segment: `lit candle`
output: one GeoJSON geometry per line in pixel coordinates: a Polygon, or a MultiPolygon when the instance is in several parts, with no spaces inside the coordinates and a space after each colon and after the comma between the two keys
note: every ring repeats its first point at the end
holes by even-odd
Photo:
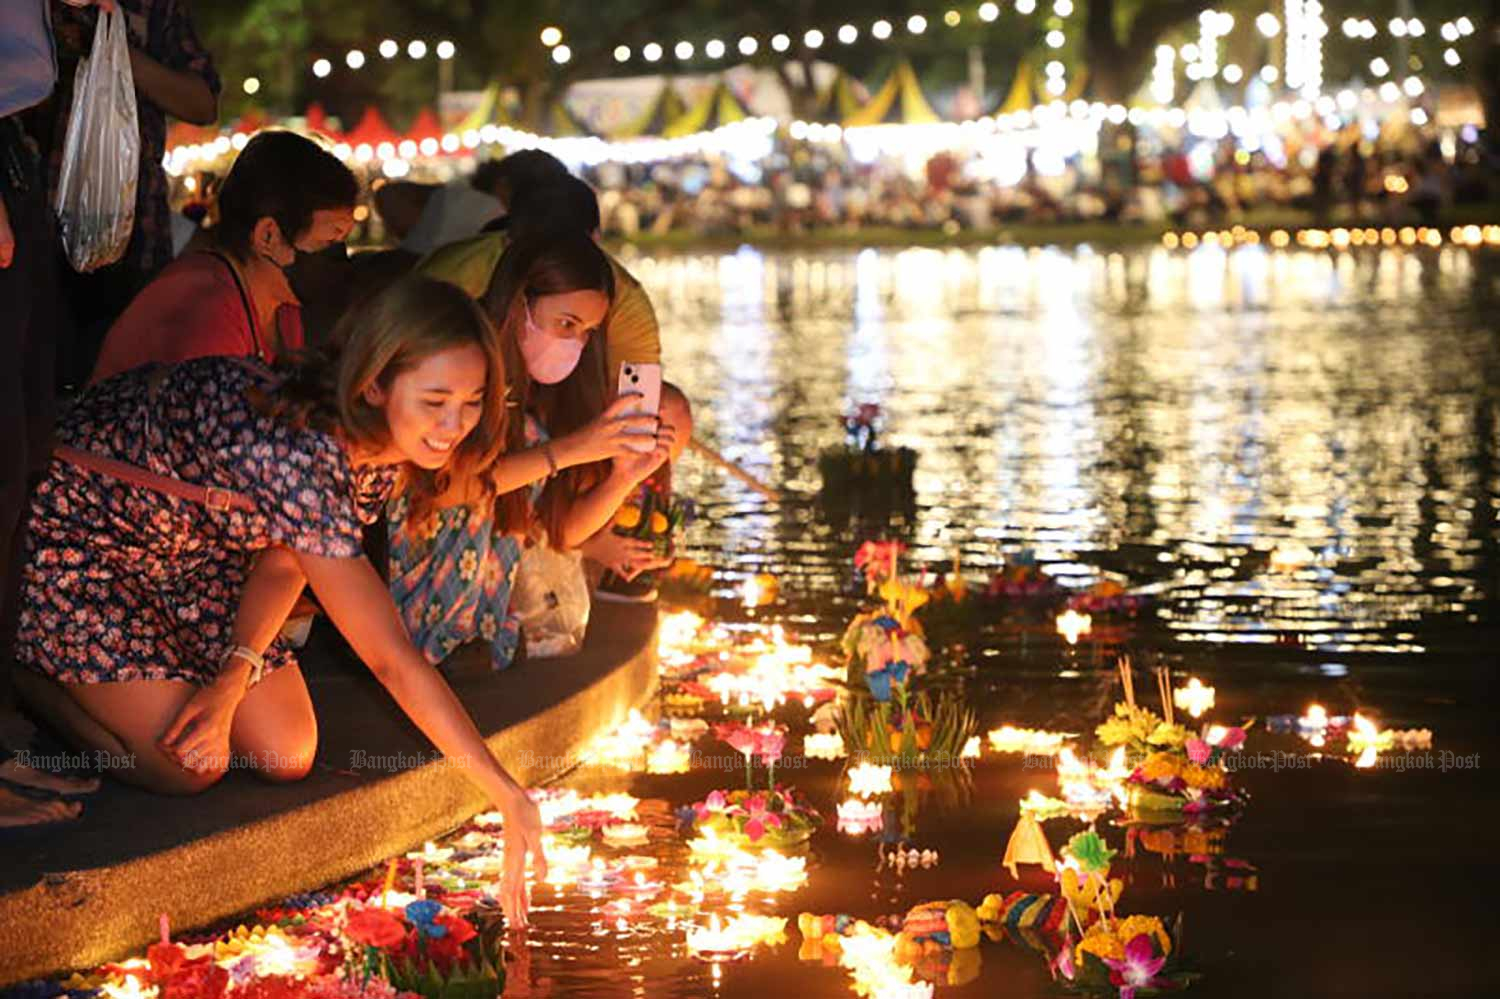
{"type": "Polygon", "coordinates": [[[892,791],[892,767],[885,765],[876,765],[868,763],[862,763],[848,771],[850,793],[862,797],[873,797],[892,791]]]}
{"type": "Polygon", "coordinates": [[[1071,645],[1076,644],[1080,638],[1091,633],[1092,625],[1091,615],[1080,613],[1070,607],[1056,618],[1056,631],[1071,645]]]}
{"type": "Polygon", "coordinates": [[[1196,719],[1215,705],[1215,688],[1203,685],[1197,677],[1191,677],[1185,687],[1176,689],[1173,693],[1173,700],[1176,706],[1196,719]]]}
{"type": "Polygon", "coordinates": [[[883,809],[879,802],[872,801],[867,802],[857,798],[851,798],[837,805],[837,827],[839,831],[852,835],[859,835],[878,830],[883,826],[883,809]]]}
{"type": "Polygon", "coordinates": [[[840,758],[846,755],[846,748],[841,734],[837,732],[830,733],[809,733],[804,740],[804,754],[809,758],[830,760],[840,758]]]}

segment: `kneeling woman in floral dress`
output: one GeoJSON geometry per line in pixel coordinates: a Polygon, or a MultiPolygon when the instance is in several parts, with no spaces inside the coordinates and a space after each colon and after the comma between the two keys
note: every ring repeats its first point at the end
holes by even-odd
{"type": "Polygon", "coordinates": [[[508,835],[507,908],[524,918],[522,872],[528,851],[542,867],[539,814],[523,790],[491,755],[475,726],[445,681],[412,645],[384,583],[361,552],[361,534],[399,482],[416,519],[450,503],[494,504],[492,468],[508,438],[503,365],[482,309],[460,290],[435,280],[410,277],[349,313],[332,339],[343,351],[311,355],[285,375],[252,360],[213,357],[128,371],[87,389],[59,423],[59,449],[32,504],[17,656],[22,692],[83,746],[126,760],[114,776],[159,792],[192,794],[221,778],[233,753],[271,779],[297,779],[309,771],[318,736],[311,702],[294,654],[275,636],[306,582],[352,647],[415,724],[489,796],[505,816],[508,835]]]}

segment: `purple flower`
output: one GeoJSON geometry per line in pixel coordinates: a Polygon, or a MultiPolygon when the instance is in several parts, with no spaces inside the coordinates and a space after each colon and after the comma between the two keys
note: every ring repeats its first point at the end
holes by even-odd
{"type": "Polygon", "coordinates": [[[1155,978],[1165,963],[1165,957],[1156,957],[1151,937],[1144,933],[1138,935],[1126,944],[1123,958],[1119,960],[1104,958],[1104,963],[1111,969],[1110,982],[1120,987],[1120,999],[1134,999],[1137,988],[1151,988],[1155,983],[1155,978]]]}

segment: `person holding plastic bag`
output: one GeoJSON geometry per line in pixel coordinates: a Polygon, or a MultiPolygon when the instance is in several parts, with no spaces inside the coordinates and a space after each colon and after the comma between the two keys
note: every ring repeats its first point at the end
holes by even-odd
{"type": "Polygon", "coordinates": [[[71,796],[91,791],[98,782],[67,777],[31,767],[13,753],[26,748],[33,729],[16,711],[10,673],[16,595],[24,539],[22,520],[32,482],[45,469],[50,453],[54,411],[52,370],[55,358],[58,303],[55,230],[39,158],[21,114],[49,97],[57,75],[47,0],[6,0],[0,4],[0,355],[8,360],[0,369],[0,783],[0,827],[28,826],[75,819],[83,809],[71,796]]]}
{"type": "MultiPolygon", "coordinates": [[[[73,314],[74,342],[65,346],[61,374],[66,382],[81,383],[90,372],[100,339],[139,289],[173,259],[167,178],[163,165],[169,116],[199,125],[213,124],[218,118],[218,97],[221,85],[210,54],[198,39],[186,0],[112,0],[124,30],[129,76],[134,84],[139,155],[133,181],[135,192],[133,225],[122,256],[116,262],[85,273],[63,268],[63,292],[73,314]]],[[[77,93],[77,64],[92,51],[99,26],[105,22],[94,9],[75,9],[71,0],[53,0],[51,8],[59,69],[58,85],[51,100],[28,113],[28,124],[48,160],[48,204],[57,205],[68,128],[75,108],[83,107],[77,93]]]]}
{"type": "Polygon", "coordinates": [[[140,154],[135,94],[130,69],[123,14],[108,10],[99,16],[89,56],[78,64],[75,108],[68,122],[55,207],[66,260],[76,272],[86,273],[115,262],[123,255],[134,225],[136,186],[140,154]]]}
{"type": "MultiPolygon", "coordinates": [[[[509,377],[507,402],[526,419],[512,423],[506,453],[494,465],[495,488],[502,495],[492,518],[463,507],[446,508],[426,529],[412,523],[404,497],[389,507],[390,587],[413,639],[432,662],[439,662],[460,645],[478,637],[488,643],[493,667],[505,668],[516,654],[520,623],[512,614],[511,597],[524,544],[546,546],[547,579],[537,580],[540,596],[576,593],[583,576],[575,554],[597,534],[614,544],[635,545],[641,569],[657,565],[648,542],[617,538],[604,529],[627,496],[666,460],[676,434],[653,416],[627,415],[635,396],[614,399],[605,372],[605,319],[614,289],[608,258],[584,232],[530,232],[507,246],[480,302],[495,324],[509,377]],[[654,448],[643,453],[629,446],[654,432],[654,448]]],[[[580,603],[569,595],[560,636],[581,639],[580,603]]],[[[543,651],[570,652],[577,642],[562,641],[543,651]]]]}

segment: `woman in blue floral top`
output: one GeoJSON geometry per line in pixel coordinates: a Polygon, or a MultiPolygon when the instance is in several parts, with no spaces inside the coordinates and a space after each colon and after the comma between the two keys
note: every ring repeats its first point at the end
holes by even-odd
{"type": "Polygon", "coordinates": [[[546,543],[559,550],[578,549],[591,558],[639,572],[666,564],[654,556],[649,542],[615,535],[608,527],[624,500],[665,461],[675,441],[675,428],[630,411],[638,396],[614,398],[606,377],[603,327],[614,288],[608,258],[586,234],[571,232],[542,232],[515,239],[504,252],[480,304],[494,321],[495,345],[510,378],[506,393],[513,412],[526,415],[508,423],[509,447],[493,466],[492,479],[502,499],[492,514],[461,506],[443,509],[438,517],[414,521],[406,497],[397,498],[390,508],[390,588],[414,642],[436,664],[460,645],[478,637],[488,643],[493,668],[508,666],[518,643],[517,624],[510,612],[510,596],[523,541],[546,543]],[[643,452],[632,448],[644,439],[654,446],[643,452]]]}
{"type": "Polygon", "coordinates": [[[471,299],[445,283],[414,276],[348,313],[323,354],[309,356],[283,378],[246,359],[210,358],[128,371],[87,390],[59,423],[60,449],[32,503],[17,655],[22,693],[82,745],[130,761],[113,774],[161,793],[196,793],[222,777],[232,753],[271,779],[296,779],[309,772],[317,736],[311,701],[293,653],[275,637],[305,584],[310,586],[336,626],[409,717],[449,757],[469,761],[464,770],[505,813],[508,865],[502,894],[510,917],[524,921],[524,865],[528,851],[543,869],[537,808],[493,756],[449,686],[412,645],[384,583],[361,552],[361,526],[372,520],[399,479],[416,523],[440,506],[493,504],[492,467],[506,443],[505,372],[487,319],[471,299]]]}

